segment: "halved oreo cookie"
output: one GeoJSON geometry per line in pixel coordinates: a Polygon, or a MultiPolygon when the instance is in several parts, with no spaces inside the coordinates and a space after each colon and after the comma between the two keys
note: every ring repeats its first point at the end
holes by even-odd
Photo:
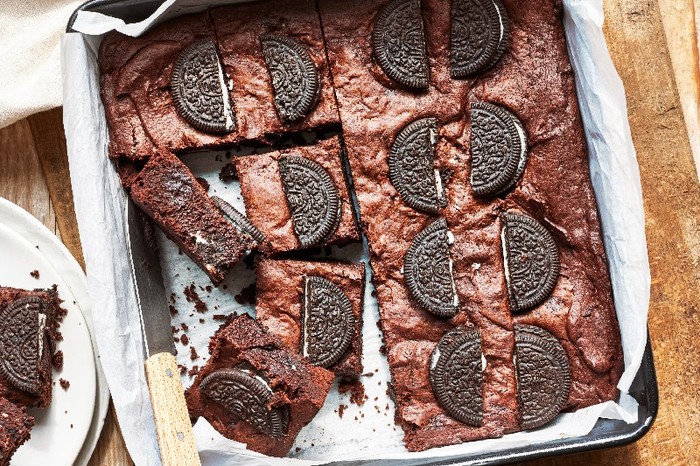
{"type": "Polygon", "coordinates": [[[173,69],[170,81],[175,108],[178,114],[193,127],[205,132],[216,133],[230,133],[236,129],[234,109],[229,98],[229,92],[231,81],[226,77],[217,52],[216,46],[212,40],[204,39],[192,44],[182,51],[173,69]]]}
{"type": "Polygon", "coordinates": [[[472,163],[471,181],[475,196],[485,197],[497,195],[513,187],[524,171],[527,159],[527,142],[524,127],[518,118],[506,109],[487,102],[476,102],[471,105],[471,138],[470,143],[472,163]]]}
{"type": "Polygon", "coordinates": [[[0,313],[0,373],[13,387],[31,394],[37,394],[41,391],[42,385],[40,378],[41,367],[49,356],[47,352],[49,343],[46,332],[47,318],[44,308],[44,303],[39,297],[29,296],[14,301],[6,306],[0,313]]]}
{"type": "Polygon", "coordinates": [[[251,369],[233,368],[231,369],[221,369],[211,373],[202,380],[200,387],[202,393],[228,410],[231,416],[240,421],[245,421],[260,432],[275,438],[279,438],[286,433],[289,421],[289,412],[287,406],[269,409],[268,404],[273,394],[273,392],[266,380],[251,369]]]}
{"type": "Polygon", "coordinates": [[[303,118],[314,108],[320,96],[321,84],[319,72],[306,47],[291,37],[273,34],[260,36],[263,53],[274,91],[274,103],[280,120],[284,123],[290,123],[303,118]]]}
{"type": "Polygon", "coordinates": [[[517,374],[518,398],[522,429],[533,429],[548,423],[566,406],[570,390],[571,380],[568,358],[564,349],[556,337],[540,327],[515,324],[516,356],[515,362],[517,374]]]}
{"type": "Polygon", "coordinates": [[[501,236],[504,258],[505,275],[508,288],[511,310],[515,312],[526,310],[540,303],[551,293],[555,286],[558,278],[560,265],[558,249],[554,239],[544,226],[531,217],[524,214],[506,213],[502,215],[503,227],[501,236]]]}
{"type": "Polygon", "coordinates": [[[406,283],[411,295],[422,308],[436,315],[443,317],[451,317],[455,315],[458,309],[458,298],[452,273],[452,262],[449,252],[449,245],[454,239],[449,231],[445,219],[441,219],[435,221],[417,235],[413,241],[404,258],[404,274],[406,283]]]}
{"type": "Polygon", "coordinates": [[[442,181],[439,172],[434,169],[435,149],[437,143],[438,123],[437,118],[422,118],[411,123],[401,130],[391,147],[388,159],[390,181],[397,190],[406,204],[417,210],[428,213],[436,213],[447,204],[442,185],[442,181]]]}
{"type": "Polygon", "coordinates": [[[375,21],[372,37],[373,50],[378,63],[387,76],[400,84],[413,89],[427,89],[429,84],[429,64],[427,54],[427,42],[421,12],[420,0],[394,0],[382,8],[375,21]]]}
{"type": "Polygon", "coordinates": [[[484,368],[482,355],[480,334],[478,330],[467,331],[461,328],[455,328],[443,336],[431,356],[430,371],[430,380],[433,392],[438,402],[447,413],[459,421],[472,426],[480,427],[483,421],[482,392],[483,372],[484,368]]]}
{"type": "Polygon", "coordinates": [[[231,222],[238,231],[238,232],[251,238],[255,243],[259,244],[265,241],[265,236],[247,217],[236,209],[230,204],[218,196],[210,196],[215,205],[231,222]]]}
{"type": "Polygon", "coordinates": [[[302,305],[301,326],[301,354],[312,364],[326,368],[337,362],[348,350],[354,337],[355,321],[351,303],[346,294],[336,285],[330,281],[320,276],[310,276],[304,278],[304,289],[302,305]]]}
{"type": "Polygon", "coordinates": [[[338,190],[329,173],[320,164],[301,156],[287,156],[279,159],[279,165],[282,182],[288,205],[291,212],[294,231],[302,247],[306,248],[320,244],[333,235],[339,224],[341,213],[341,202],[338,190]]]}
{"type": "Polygon", "coordinates": [[[509,38],[509,21],[506,10],[500,0],[453,0],[451,14],[451,58],[450,73],[453,78],[463,78],[472,76],[491,67],[498,61],[505,51],[509,38]]]}

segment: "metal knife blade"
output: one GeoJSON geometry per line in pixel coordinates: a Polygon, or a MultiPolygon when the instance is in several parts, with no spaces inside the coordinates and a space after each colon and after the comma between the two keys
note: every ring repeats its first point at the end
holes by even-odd
{"type": "Polygon", "coordinates": [[[127,203],[126,215],[128,224],[127,235],[132,269],[137,295],[138,308],[143,336],[146,358],[159,353],[166,353],[177,354],[173,341],[170,314],[166,299],[160,263],[157,253],[149,243],[144,230],[144,224],[141,213],[137,206],[129,199],[127,203]]]}

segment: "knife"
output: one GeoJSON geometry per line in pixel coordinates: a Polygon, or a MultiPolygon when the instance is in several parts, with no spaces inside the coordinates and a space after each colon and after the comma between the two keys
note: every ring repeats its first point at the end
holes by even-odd
{"type": "Polygon", "coordinates": [[[166,300],[160,264],[157,253],[146,236],[141,212],[131,200],[127,200],[127,217],[129,250],[146,355],[145,370],[155,422],[162,464],[166,466],[197,466],[201,464],[196,446],[175,357],[176,352],[173,340],[169,309],[166,300]]]}

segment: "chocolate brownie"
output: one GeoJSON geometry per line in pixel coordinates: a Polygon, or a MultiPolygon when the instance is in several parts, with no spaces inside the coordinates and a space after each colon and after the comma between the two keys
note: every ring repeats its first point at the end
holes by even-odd
{"type": "Polygon", "coordinates": [[[151,157],[141,172],[136,176],[131,184],[130,195],[139,208],[152,218],[157,225],[204,271],[208,274],[214,284],[220,283],[230,269],[254,244],[249,236],[241,234],[232,224],[223,217],[187,166],[174,155],[165,150],[161,150],[151,157]]]}
{"type": "Polygon", "coordinates": [[[339,138],[335,136],[308,146],[303,146],[255,155],[235,157],[233,161],[239,179],[247,216],[266,238],[260,247],[261,252],[268,254],[332,244],[345,244],[359,241],[360,238],[342,166],[339,138]]]}
{"type": "Polygon", "coordinates": [[[408,1],[380,2],[366,0],[349,3],[321,0],[320,11],[363,230],[367,237],[397,408],[396,420],[404,429],[407,449],[414,451],[480,438],[498,436],[524,427],[518,399],[517,372],[513,360],[516,348],[515,324],[528,324],[548,330],[566,350],[570,364],[571,386],[565,409],[575,409],[617,397],[616,384],[622,370],[622,356],[607,267],[591,185],[585,144],[563,29],[561,1],[547,0],[525,3],[512,0],[502,2],[510,22],[510,37],[502,55],[494,56],[487,71],[482,70],[472,79],[452,79],[450,71],[450,11],[441,0],[408,1]],[[515,317],[502,249],[503,215],[509,212],[530,215],[552,235],[558,247],[561,272],[552,293],[542,297],[543,301],[515,317]],[[505,190],[496,197],[476,196],[472,183],[471,121],[479,102],[491,102],[514,114],[522,124],[521,142],[527,141],[529,157],[525,166],[517,159],[509,182],[496,187],[505,190]],[[481,378],[481,421],[474,427],[458,420],[439,403],[430,382],[431,360],[439,341],[455,328],[478,333],[478,340],[486,363],[481,378]],[[389,21],[387,11],[410,11],[417,4],[421,14],[401,16],[405,30],[425,31],[428,75],[417,66],[407,75],[420,78],[413,83],[397,74],[375,43],[383,37],[374,26],[389,21]],[[435,307],[421,301],[419,280],[404,268],[413,254],[444,273],[439,277],[450,299],[435,307]],[[400,154],[408,152],[416,141],[435,153],[429,165],[401,165],[400,154]],[[423,179],[431,180],[416,189],[408,182],[418,180],[416,167],[423,168],[423,179]],[[425,203],[416,202],[416,194],[423,194],[425,203]]]}
{"type": "Polygon", "coordinates": [[[249,449],[273,456],[285,456],[290,449],[299,431],[312,420],[324,403],[333,379],[333,373],[323,368],[310,365],[299,355],[287,349],[277,337],[269,333],[257,322],[248,315],[231,317],[215,334],[210,341],[209,350],[211,356],[206,366],[200,370],[194,383],[185,393],[191,417],[196,418],[203,415],[223,436],[246,444],[249,449]]]}
{"type": "Polygon", "coordinates": [[[105,108],[110,135],[110,157],[137,160],[149,157],[156,147],[164,147],[172,151],[220,147],[241,143],[274,143],[281,133],[338,125],[338,116],[326,61],[319,19],[313,0],[293,0],[222,7],[173,19],[154,28],[136,39],[113,31],[104,38],[99,53],[102,98],[105,108]],[[193,79],[199,80],[196,86],[190,85],[193,79]]]}
{"type": "Polygon", "coordinates": [[[52,288],[29,290],[5,287],[0,287],[0,397],[26,407],[46,407],[51,403],[53,356],[55,349],[55,342],[63,338],[58,328],[66,313],[62,307],[55,284],[52,288]]]}
{"type": "Polygon", "coordinates": [[[307,334],[306,340],[317,339],[321,350],[308,359],[312,364],[321,365],[333,371],[336,375],[346,379],[357,379],[362,373],[362,319],[365,271],[362,263],[316,262],[262,259],[256,267],[256,319],[293,351],[303,352],[302,334],[307,334]],[[321,280],[322,293],[328,297],[317,304],[318,313],[312,313],[309,295],[313,293],[309,286],[314,286],[314,276],[332,282],[337,288],[329,287],[321,280]],[[304,327],[312,329],[325,329],[320,332],[304,331],[304,327]],[[344,310],[341,300],[351,305],[344,310]],[[344,315],[349,310],[351,320],[344,315]]]}
{"type": "Polygon", "coordinates": [[[26,412],[26,408],[18,406],[4,398],[0,397],[0,466],[9,466],[12,457],[16,450],[30,438],[30,432],[34,424],[34,418],[26,412]]]}

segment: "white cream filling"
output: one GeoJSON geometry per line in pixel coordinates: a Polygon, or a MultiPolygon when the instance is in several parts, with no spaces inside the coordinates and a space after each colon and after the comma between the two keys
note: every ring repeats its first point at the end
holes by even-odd
{"type": "Polygon", "coordinates": [[[508,259],[508,255],[506,245],[506,228],[505,224],[501,231],[501,237],[502,253],[504,264],[504,272],[508,289],[510,289],[511,281],[509,273],[508,259]]]}
{"type": "Polygon", "coordinates": [[[484,372],[486,368],[487,364],[487,361],[482,351],[481,356],[481,364],[482,372],[484,372]]]}
{"type": "Polygon", "coordinates": [[[499,43],[503,40],[504,34],[504,27],[503,18],[501,14],[501,12],[496,3],[492,0],[493,5],[495,8],[497,12],[499,20],[500,30],[499,43]]]}
{"type": "Polygon", "coordinates": [[[472,263],[471,267],[472,269],[477,271],[480,270],[482,264],[474,262],[476,263],[472,263]]]}
{"type": "Polygon", "coordinates": [[[195,238],[195,243],[197,244],[201,244],[208,245],[209,243],[209,241],[201,235],[201,231],[197,231],[194,236],[195,238]]]}
{"type": "Polygon", "coordinates": [[[262,377],[254,372],[248,369],[243,368],[239,368],[239,370],[245,373],[261,382],[266,389],[271,393],[275,393],[273,391],[266,380],[262,377]]]}
{"type": "Polygon", "coordinates": [[[224,113],[226,121],[226,130],[231,131],[235,127],[235,123],[232,116],[232,112],[230,103],[229,90],[232,89],[232,80],[227,80],[224,72],[220,62],[217,57],[217,68],[220,85],[222,92],[222,99],[224,107],[224,113]]]}
{"type": "MultiPolygon", "coordinates": [[[[518,176],[523,172],[525,163],[527,159],[526,157],[527,149],[527,141],[524,129],[519,121],[516,120],[515,125],[518,132],[519,137],[521,144],[521,150],[517,172],[518,176]]],[[[516,179],[514,182],[518,181],[516,179]]]]}
{"type": "Polygon", "coordinates": [[[40,360],[43,356],[44,346],[44,336],[46,324],[46,315],[40,312],[38,314],[38,327],[39,329],[37,337],[38,339],[39,356],[40,360]]]}
{"type": "MultiPolygon", "coordinates": [[[[459,305],[459,301],[456,289],[456,285],[454,280],[453,271],[453,261],[450,256],[448,263],[449,263],[449,271],[452,289],[453,295],[453,305],[455,306],[459,305]]],[[[453,234],[449,229],[447,232],[447,237],[448,245],[452,245],[456,239],[453,234]]]]}
{"type": "Polygon", "coordinates": [[[440,170],[434,169],[435,183],[436,190],[437,196],[438,198],[442,198],[444,193],[442,184],[442,180],[439,171],[440,170]]]}
{"type": "Polygon", "coordinates": [[[441,354],[439,347],[436,347],[432,354],[430,364],[430,370],[434,370],[437,365],[439,359],[441,354]]]}

